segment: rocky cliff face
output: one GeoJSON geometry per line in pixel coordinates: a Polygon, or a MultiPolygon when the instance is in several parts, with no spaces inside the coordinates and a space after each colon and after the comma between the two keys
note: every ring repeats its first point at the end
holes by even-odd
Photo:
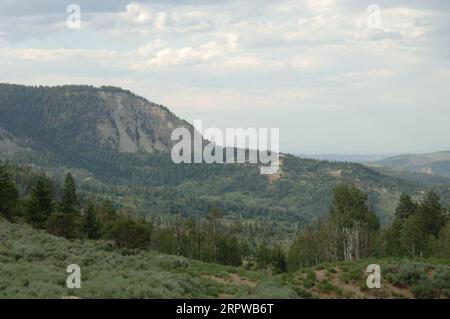
{"type": "Polygon", "coordinates": [[[189,124],[179,119],[164,107],[148,102],[141,98],[133,96],[123,92],[109,92],[99,91],[100,98],[104,100],[108,111],[106,116],[98,120],[96,124],[101,143],[113,148],[120,152],[134,152],[141,151],[152,152],[156,150],[161,151],[170,151],[172,144],[170,137],[174,128],[181,127],[192,128],[189,124]]]}
{"type": "Polygon", "coordinates": [[[86,146],[129,153],[141,152],[170,151],[173,142],[169,139],[174,128],[181,127],[187,127],[192,133],[193,127],[188,123],[178,118],[165,107],[150,102],[128,91],[112,87],[95,88],[86,86],[32,87],[2,84],[0,88],[0,150],[7,150],[12,151],[26,148],[37,149],[51,149],[60,147],[64,145],[69,147],[86,146]]]}

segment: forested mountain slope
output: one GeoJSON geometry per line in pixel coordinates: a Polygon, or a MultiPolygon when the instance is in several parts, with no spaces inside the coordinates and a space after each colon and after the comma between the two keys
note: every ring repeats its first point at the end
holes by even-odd
{"type": "MultiPolygon", "coordinates": [[[[401,192],[407,192],[419,197],[432,186],[428,183],[387,174],[366,167],[360,164],[332,162],[302,159],[289,155],[282,155],[281,170],[277,176],[269,177],[261,174],[256,164],[174,164],[170,157],[171,142],[170,135],[174,127],[185,127],[192,131],[192,126],[171,113],[168,109],[119,88],[80,86],[36,87],[2,84],[0,88],[0,154],[3,159],[43,169],[58,177],[70,170],[78,181],[84,196],[103,196],[109,198],[122,207],[128,207],[143,215],[163,215],[180,214],[188,216],[201,216],[213,208],[220,208],[227,218],[253,222],[269,222],[293,231],[308,222],[327,213],[331,200],[332,190],[336,184],[344,182],[354,183],[369,193],[369,204],[384,222],[389,220],[401,192]]],[[[446,180],[440,183],[442,193],[448,193],[448,184],[446,180]]]]}

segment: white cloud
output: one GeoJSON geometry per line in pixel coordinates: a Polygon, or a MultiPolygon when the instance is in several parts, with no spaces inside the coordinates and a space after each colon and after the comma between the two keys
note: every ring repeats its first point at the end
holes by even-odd
{"type": "MultiPolygon", "coordinates": [[[[45,84],[78,83],[123,85],[158,102],[164,103],[192,121],[195,116],[215,121],[215,114],[223,115],[222,121],[238,118],[261,123],[276,119],[288,131],[303,130],[300,125],[311,128],[311,141],[302,144],[294,137],[287,142],[290,149],[321,143],[332,147],[337,143],[313,137],[325,135],[319,131],[322,124],[333,129],[337,139],[350,138],[341,134],[333,117],[338,118],[344,127],[352,127],[357,119],[370,126],[374,120],[365,119],[374,112],[374,119],[381,119],[394,110],[407,110],[421,116],[420,104],[443,109],[442,114],[450,114],[445,108],[450,65],[450,5],[442,1],[394,0],[381,6],[381,27],[368,28],[366,5],[356,0],[339,1],[329,0],[272,0],[190,1],[121,2],[121,7],[81,0],[83,28],[75,32],[67,29],[65,7],[59,12],[54,4],[35,12],[27,5],[25,14],[11,3],[7,7],[0,5],[0,39],[0,81],[45,84]],[[297,116],[299,124],[293,122],[297,116]]],[[[380,121],[381,133],[395,131],[391,124],[380,121]]],[[[378,140],[368,133],[353,145],[361,145],[364,138],[378,140]]],[[[416,132],[405,126],[413,137],[416,132]]]]}

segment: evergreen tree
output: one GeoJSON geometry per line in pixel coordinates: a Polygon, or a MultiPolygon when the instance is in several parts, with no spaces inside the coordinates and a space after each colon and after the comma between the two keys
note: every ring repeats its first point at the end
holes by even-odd
{"type": "Polygon", "coordinates": [[[55,204],[53,198],[53,194],[51,181],[44,177],[38,178],[38,180],[26,204],[25,215],[25,220],[37,228],[45,228],[47,222],[49,218],[55,211],[55,204]]]}
{"type": "Polygon", "coordinates": [[[424,202],[419,209],[418,213],[423,215],[421,218],[427,233],[437,237],[441,228],[444,226],[446,219],[446,213],[441,204],[440,203],[440,199],[436,192],[430,191],[427,195],[424,202]]]}
{"type": "Polygon", "coordinates": [[[87,208],[85,214],[83,222],[83,230],[86,235],[89,239],[99,239],[100,237],[100,225],[97,218],[97,213],[93,203],[89,203],[87,208]]]}
{"type": "Polygon", "coordinates": [[[52,234],[56,236],[64,237],[68,239],[73,239],[82,237],[82,231],[79,219],[77,215],[58,212],[56,212],[49,217],[47,224],[47,231],[52,234]]]}
{"type": "Polygon", "coordinates": [[[6,166],[0,164],[0,214],[12,220],[14,211],[17,205],[18,199],[18,192],[16,188],[7,171],[6,166]]]}
{"type": "Polygon", "coordinates": [[[275,261],[275,271],[278,273],[283,273],[287,271],[287,264],[286,257],[282,250],[279,247],[277,250],[276,248],[275,261]]]}
{"type": "Polygon", "coordinates": [[[110,239],[113,239],[119,247],[136,248],[142,249],[149,248],[151,244],[151,240],[153,229],[153,225],[149,223],[144,220],[136,220],[128,216],[120,216],[115,222],[112,227],[109,234],[110,239]]]}
{"type": "Polygon", "coordinates": [[[216,260],[218,263],[235,266],[240,266],[242,262],[241,248],[237,237],[233,235],[231,236],[223,235],[218,238],[217,244],[217,256],[216,260]]]}
{"type": "Polygon", "coordinates": [[[107,236],[118,217],[111,201],[107,200],[103,201],[97,213],[98,223],[99,221],[100,227],[100,237],[104,237],[107,236]]]}
{"type": "Polygon", "coordinates": [[[404,254],[404,250],[402,244],[400,240],[402,228],[405,221],[416,212],[417,208],[417,204],[413,202],[410,196],[406,194],[402,193],[400,197],[399,202],[396,208],[395,217],[392,223],[383,233],[382,239],[384,244],[383,251],[384,255],[389,256],[401,256],[404,254]]]}
{"type": "Polygon", "coordinates": [[[68,173],[65,179],[62,198],[60,205],[60,211],[65,214],[79,214],[79,202],[78,197],[76,193],[76,185],[73,177],[71,173],[68,173]]]}
{"type": "Polygon", "coordinates": [[[395,215],[396,218],[401,221],[405,221],[408,217],[414,213],[417,207],[416,203],[414,203],[409,195],[402,193],[398,204],[396,208],[395,215]]]}

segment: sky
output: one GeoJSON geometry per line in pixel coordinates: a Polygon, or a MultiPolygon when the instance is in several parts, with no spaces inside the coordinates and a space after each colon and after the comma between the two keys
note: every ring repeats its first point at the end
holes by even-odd
{"type": "Polygon", "coordinates": [[[202,120],[204,127],[231,128],[280,128],[280,151],[307,154],[335,153],[346,154],[414,153],[450,150],[450,0],[392,0],[388,1],[340,0],[230,0],[226,1],[208,0],[105,1],[85,0],[0,0],[0,82],[34,85],[52,85],[69,84],[112,85],[128,89],[156,103],[163,104],[179,116],[189,121],[202,120]],[[75,4],[80,10],[80,23],[78,28],[77,12],[69,4],[75,4]]]}

